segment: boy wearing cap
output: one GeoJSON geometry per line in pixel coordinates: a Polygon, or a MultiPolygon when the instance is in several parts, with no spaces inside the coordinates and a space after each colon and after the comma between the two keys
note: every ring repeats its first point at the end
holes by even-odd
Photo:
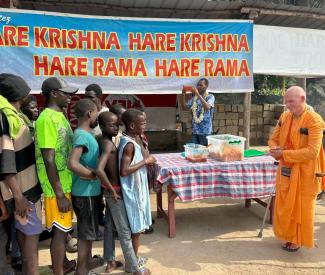
{"type": "Polygon", "coordinates": [[[38,176],[44,193],[46,227],[48,231],[54,230],[54,234],[52,239],[50,248],[53,270],[54,274],[62,274],[71,271],[75,268],[75,263],[64,270],[65,242],[68,233],[72,228],[72,215],[71,198],[72,176],[67,166],[69,154],[72,147],[72,139],[73,135],[72,130],[63,112],[64,108],[68,107],[72,94],[76,93],[78,89],[70,87],[60,78],[52,77],[45,80],[42,85],[42,93],[45,97],[46,101],[46,107],[42,112],[36,121],[35,126],[36,159],[37,163],[38,176]]]}
{"type": "Polygon", "coordinates": [[[22,254],[23,274],[38,274],[38,239],[39,235],[42,231],[41,214],[41,195],[42,191],[38,182],[35,161],[35,149],[32,135],[29,128],[31,123],[28,119],[21,111],[21,107],[30,91],[30,89],[27,84],[21,77],[10,74],[0,74],[0,109],[2,117],[1,122],[1,143],[0,173],[2,182],[0,182],[2,196],[10,213],[15,215],[15,226],[17,230],[17,237],[22,254]]]}

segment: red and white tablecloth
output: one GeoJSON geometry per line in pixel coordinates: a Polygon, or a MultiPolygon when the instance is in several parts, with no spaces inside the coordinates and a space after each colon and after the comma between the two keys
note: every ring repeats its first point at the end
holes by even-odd
{"type": "Polygon", "coordinates": [[[275,191],[275,183],[277,166],[275,165],[275,161],[271,156],[266,156],[246,158],[242,161],[228,162],[219,162],[209,158],[207,162],[199,163],[193,163],[187,160],[179,153],[170,153],[166,154],[155,154],[157,161],[157,170],[158,174],[157,181],[162,184],[171,185],[173,190],[182,201],[192,201],[207,198],[222,197],[226,197],[239,199],[256,198],[268,196],[275,191]]]}

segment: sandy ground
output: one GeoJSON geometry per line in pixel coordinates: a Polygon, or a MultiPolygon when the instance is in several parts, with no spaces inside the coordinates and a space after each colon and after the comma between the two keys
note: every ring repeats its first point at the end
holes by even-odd
{"type": "MultiPolygon", "coordinates": [[[[294,254],[281,250],[281,242],[275,239],[270,225],[266,224],[263,239],[257,237],[264,213],[264,208],[253,202],[250,209],[244,209],[244,201],[228,199],[210,199],[186,203],[176,200],[176,238],[170,239],[167,235],[167,222],[163,219],[156,219],[154,226],[155,232],[150,235],[143,235],[142,239],[141,254],[149,259],[147,267],[151,269],[153,274],[268,274],[325,274],[325,200],[318,201],[316,209],[315,238],[317,247],[313,249],[301,249],[294,254]]],[[[51,274],[47,266],[50,262],[49,241],[45,241],[40,244],[40,260],[41,274],[51,274]]],[[[93,252],[95,254],[102,254],[103,242],[95,242],[93,252]]],[[[123,260],[123,256],[117,240],[117,258],[123,260]]],[[[152,210],[156,209],[155,195],[151,194],[152,210]]],[[[166,193],[163,193],[163,203],[166,207],[167,200],[166,193]]],[[[100,274],[104,274],[104,266],[95,271],[100,274]]],[[[70,259],[76,258],[77,254],[69,254],[70,259]]],[[[114,274],[123,274],[122,270],[111,273],[114,274]]],[[[153,217],[156,218],[156,212],[153,212],[153,217]]]]}

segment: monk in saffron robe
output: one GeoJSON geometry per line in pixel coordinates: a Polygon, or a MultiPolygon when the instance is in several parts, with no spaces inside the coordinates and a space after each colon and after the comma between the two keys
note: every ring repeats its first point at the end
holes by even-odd
{"type": "Polygon", "coordinates": [[[306,108],[306,96],[305,92],[301,87],[293,86],[287,90],[284,98],[287,109],[281,116],[277,125],[268,143],[270,148],[270,153],[275,159],[279,160],[279,164],[276,181],[276,190],[274,220],[274,233],[277,238],[284,241],[283,249],[292,252],[297,251],[301,246],[310,247],[314,247],[314,226],[315,206],[316,196],[320,192],[322,178],[316,177],[317,173],[322,172],[321,161],[322,153],[321,149],[323,136],[324,122],[320,115],[306,108]]]}

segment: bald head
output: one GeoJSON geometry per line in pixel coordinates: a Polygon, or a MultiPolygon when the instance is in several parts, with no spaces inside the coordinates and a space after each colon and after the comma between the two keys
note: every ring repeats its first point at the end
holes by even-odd
{"type": "Polygon", "coordinates": [[[305,109],[306,99],[306,95],[305,90],[298,86],[293,86],[289,88],[288,88],[286,92],[284,97],[286,106],[290,112],[291,112],[296,116],[300,116],[304,110],[305,109]]]}
{"type": "Polygon", "coordinates": [[[306,93],[303,88],[302,88],[299,86],[291,86],[291,87],[287,89],[286,94],[291,94],[295,96],[299,97],[303,96],[306,100],[306,93]]]}

